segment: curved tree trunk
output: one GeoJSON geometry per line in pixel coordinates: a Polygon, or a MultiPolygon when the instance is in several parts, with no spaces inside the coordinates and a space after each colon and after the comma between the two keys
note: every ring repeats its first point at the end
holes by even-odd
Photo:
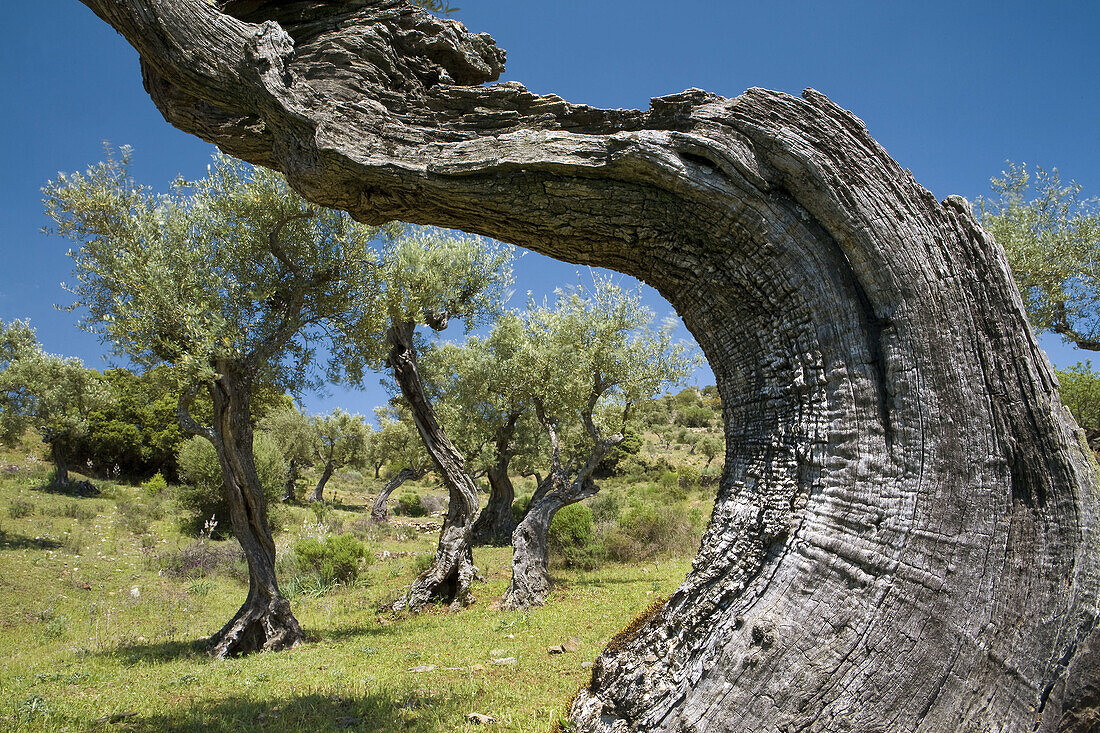
{"type": "Polygon", "coordinates": [[[515,497],[514,487],[508,474],[508,462],[504,461],[490,467],[487,472],[490,489],[490,495],[486,505],[479,514],[473,526],[471,542],[475,546],[492,545],[497,546],[507,544],[516,526],[516,522],[512,510],[515,497]]]}
{"type": "Polygon", "coordinates": [[[387,502],[390,495],[406,481],[419,479],[424,475],[423,471],[419,472],[407,467],[402,469],[388,481],[384,485],[372,505],[371,514],[372,520],[379,522],[388,522],[387,502]]]}
{"type": "Polygon", "coordinates": [[[323,489],[334,472],[333,462],[325,462],[322,473],[315,487],[308,497],[308,501],[313,502],[319,502],[323,500],[323,489]]]}
{"type": "Polygon", "coordinates": [[[277,650],[294,646],[305,638],[288,602],[280,593],[275,573],[275,547],[267,521],[266,502],[255,470],[250,415],[250,388],[248,380],[238,374],[233,364],[219,364],[220,377],[210,386],[214,421],[212,439],[221,465],[234,533],[244,551],[249,570],[249,591],[245,602],[233,618],[210,641],[211,654],[218,657],[236,656],[260,650],[277,650]]]}
{"type": "Polygon", "coordinates": [[[395,610],[417,610],[430,603],[439,600],[457,608],[474,602],[471,585],[477,574],[473,561],[470,536],[478,505],[477,490],[465,470],[465,461],[443,431],[426,396],[418,370],[413,336],[415,323],[393,325],[387,333],[391,346],[388,363],[407,402],[426,449],[449,491],[449,507],[442,526],[436,554],[431,566],[415,579],[406,596],[395,604],[395,610]]]}
{"type": "Polygon", "coordinates": [[[557,472],[552,472],[536,493],[527,512],[515,528],[511,539],[513,548],[512,575],[510,584],[501,601],[502,608],[516,610],[544,604],[549,596],[552,586],[549,570],[548,532],[554,517],[560,509],[596,494],[599,489],[590,482],[566,482],[557,472]]]}
{"type": "Polygon", "coordinates": [[[710,523],[690,575],[667,602],[619,636],[594,664],[591,684],[573,701],[572,716],[580,730],[1071,730],[1097,706],[1098,495],[1094,464],[1079,430],[1059,401],[1051,368],[1032,335],[1002,250],[985,234],[962,198],[937,201],[875,143],[859,120],[810,89],[800,98],[755,88],[732,100],[694,90],[653,100],[649,111],[600,110],[530,93],[517,83],[482,86],[502,73],[503,57],[490,38],[391,0],[290,4],[229,2],[226,16],[202,0],[83,0],[139,49],[148,91],[169,121],[245,159],[281,169],[295,188],[318,203],[346,208],[365,221],[403,220],[466,229],[575,262],[611,267],[641,277],[669,299],[698,340],[717,376],[727,441],[724,472],[710,523]]]}

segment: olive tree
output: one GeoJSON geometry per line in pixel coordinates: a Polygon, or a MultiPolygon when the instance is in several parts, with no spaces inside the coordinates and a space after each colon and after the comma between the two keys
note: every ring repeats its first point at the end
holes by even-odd
{"type": "Polygon", "coordinates": [[[61,357],[45,353],[37,341],[35,331],[27,322],[16,320],[6,324],[0,321],[0,442],[10,444],[22,437],[28,428],[39,428],[43,440],[49,447],[50,459],[54,466],[54,482],[62,490],[69,485],[69,459],[72,443],[87,432],[89,415],[108,401],[108,387],[100,373],[85,368],[79,359],[61,357]]]}
{"type": "Polygon", "coordinates": [[[998,730],[1010,733],[1083,729],[1100,711],[1100,545],[1095,541],[1100,499],[1094,465],[1057,393],[1057,382],[1033,335],[1003,251],[958,195],[938,200],[878,144],[859,117],[812,88],[796,95],[753,87],[732,99],[695,88],[654,98],[645,110],[599,109],[503,81],[505,54],[488,34],[395,0],[299,3],[186,0],[82,0],[138,50],[145,87],[167,121],[243,158],[280,169],[307,197],[379,224],[393,219],[463,229],[570,261],[620,270],[651,284],[676,308],[715,372],[727,447],[715,508],[691,571],[670,598],[622,632],[594,663],[590,682],[576,694],[568,717],[577,731],[649,730],[998,730]]]}
{"type": "Polygon", "coordinates": [[[371,430],[360,415],[352,415],[338,408],[328,415],[315,416],[310,420],[313,436],[313,453],[318,465],[321,465],[321,474],[315,487],[308,498],[312,502],[322,501],[324,487],[335,471],[345,466],[356,466],[364,463],[371,430]]]}
{"type": "Polygon", "coordinates": [[[352,381],[360,379],[365,365],[390,371],[436,469],[449,491],[449,503],[433,564],[414,581],[405,597],[397,602],[398,609],[417,609],[435,599],[460,607],[474,601],[470,585],[475,575],[469,538],[479,505],[476,488],[468,473],[465,459],[444,432],[427,395],[418,365],[419,328],[425,326],[440,332],[452,321],[462,320],[467,331],[483,324],[499,312],[511,282],[510,249],[481,238],[452,234],[429,228],[410,228],[384,248],[380,269],[380,287],[369,310],[384,316],[384,327],[375,330],[359,327],[361,336],[354,349],[343,352],[344,367],[352,381]]]}
{"type": "Polygon", "coordinates": [[[430,470],[432,462],[407,407],[399,401],[392,405],[375,410],[381,427],[372,434],[368,447],[369,460],[375,468],[375,476],[379,479],[382,466],[389,464],[389,475],[372,504],[371,516],[374,521],[383,522],[388,521],[387,501],[394,491],[407,481],[420,479],[430,470]]]}
{"type": "Polygon", "coordinates": [[[559,291],[556,303],[530,308],[525,316],[524,360],[524,388],[549,444],[549,468],[533,495],[528,510],[512,534],[513,557],[511,582],[502,601],[505,608],[522,608],[543,603],[551,590],[547,536],[554,515],[562,508],[595,495],[600,490],[592,475],[614,447],[622,443],[632,405],[682,381],[698,363],[685,344],[672,342],[670,328],[652,329],[652,312],[641,303],[640,293],[625,291],[608,279],[597,278],[590,290],[559,291]]]}
{"type": "Polygon", "coordinates": [[[370,317],[361,307],[375,296],[376,257],[368,244],[379,230],[354,223],[347,215],[312,205],[290,190],[280,174],[216,156],[205,178],[193,182],[177,181],[170,193],[158,195],[133,180],[127,170],[129,151],[124,148],[120,159],[113,156],[81,173],[62,175],[44,188],[46,209],[57,232],[79,244],[71,253],[75,266],[74,304],[84,310],[83,325],[141,367],[165,365],[179,386],[178,418],[185,430],[210,440],[218,453],[234,531],[248,560],[250,584],[247,599],[235,616],[211,640],[211,652],[218,657],[294,646],[304,637],[275,577],[275,549],[253,455],[252,393],[261,382],[285,391],[299,389],[317,380],[310,368],[315,344],[328,333],[347,336],[344,324],[354,320],[360,328],[370,317]],[[210,425],[199,424],[187,409],[199,391],[206,391],[213,406],[210,425]]]}
{"type": "Polygon", "coordinates": [[[499,318],[487,337],[472,336],[462,345],[445,343],[428,350],[423,359],[431,395],[438,408],[442,424],[465,454],[473,476],[486,475],[490,490],[488,502],[481,510],[473,527],[473,544],[507,544],[516,525],[512,505],[516,496],[509,474],[514,460],[530,465],[539,453],[541,432],[533,413],[530,392],[527,388],[528,352],[525,348],[524,324],[518,314],[508,313],[499,318]]]}
{"type": "Polygon", "coordinates": [[[1082,187],[1075,182],[1063,184],[1056,168],[1048,172],[1036,166],[1030,172],[1026,164],[1018,165],[1010,162],[1007,171],[991,180],[997,198],[979,200],[979,206],[984,226],[1005,249],[1031,323],[1037,331],[1053,332],[1081,349],[1100,351],[1100,201],[1081,197],[1082,187]]]}
{"type": "Polygon", "coordinates": [[[285,408],[271,411],[257,422],[257,429],[270,435],[282,454],[286,467],[283,486],[282,502],[294,501],[296,494],[296,486],[302,466],[312,465],[314,456],[315,432],[309,418],[293,405],[285,408]]]}

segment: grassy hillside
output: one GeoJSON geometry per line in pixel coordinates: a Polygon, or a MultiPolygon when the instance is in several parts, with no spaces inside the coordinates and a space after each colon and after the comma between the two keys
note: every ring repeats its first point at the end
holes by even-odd
{"type": "MultiPolygon", "coordinates": [[[[670,593],[686,574],[713,492],[697,475],[707,461],[688,445],[648,432],[626,475],[606,479],[594,510],[602,544],[584,562],[554,567],[555,590],[547,606],[525,613],[499,611],[492,602],[504,592],[510,575],[510,548],[476,548],[475,561],[486,580],[477,586],[478,604],[455,614],[440,608],[415,616],[395,617],[385,608],[410,583],[434,550],[440,518],[395,517],[392,526],[372,526],[366,514],[380,482],[353,472],[335,477],[327,492],[333,501],[317,509],[294,506],[275,508],[281,582],[311,643],[291,651],[216,662],[204,654],[203,639],[231,617],[247,593],[247,574],[235,541],[200,540],[180,532],[186,518],[174,507],[171,492],[96,480],[102,494],[84,499],[45,491],[49,467],[32,435],[0,458],[0,720],[13,730],[243,731],[290,730],[452,731],[486,727],[511,731],[553,730],[602,646],[635,616],[670,593]],[[294,543],[324,531],[354,533],[369,549],[357,582],[340,586],[322,584],[296,564],[294,543]],[[648,506],[687,520],[687,535],[666,546],[648,547],[629,523],[645,521],[648,506]],[[493,717],[488,727],[469,721],[471,712],[493,717]],[[575,650],[551,654],[547,650],[575,639],[575,650]]],[[[444,496],[431,482],[412,485],[414,492],[444,496]]]]}

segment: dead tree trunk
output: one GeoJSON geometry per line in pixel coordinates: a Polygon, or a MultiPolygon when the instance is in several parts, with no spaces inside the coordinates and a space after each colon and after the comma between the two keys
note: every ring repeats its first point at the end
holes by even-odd
{"type": "Polygon", "coordinates": [[[196,427],[181,405],[181,423],[212,441],[217,452],[229,505],[233,531],[244,552],[249,570],[249,591],[245,602],[232,619],[209,640],[211,655],[224,658],[262,650],[276,651],[296,645],[305,638],[290,608],[290,603],[280,594],[275,572],[275,546],[266,518],[266,501],[255,470],[250,405],[250,381],[233,363],[219,363],[219,378],[208,386],[213,405],[213,426],[209,428],[196,427]]]}
{"type": "Polygon", "coordinates": [[[387,502],[391,494],[406,481],[420,479],[424,474],[423,470],[419,472],[407,467],[401,470],[386,482],[373,503],[371,511],[371,519],[377,522],[388,522],[387,502]]]}
{"type": "Polygon", "coordinates": [[[395,604],[395,610],[415,610],[437,600],[459,607],[474,603],[471,585],[477,574],[473,561],[470,535],[479,504],[476,488],[466,472],[464,459],[450,441],[436,419],[434,411],[427,399],[417,366],[413,337],[415,324],[393,324],[388,333],[391,348],[388,363],[407,402],[426,449],[448,489],[449,505],[441,530],[437,551],[431,566],[415,579],[406,596],[395,604]]]}
{"type": "Polygon", "coordinates": [[[516,82],[485,86],[502,72],[504,55],[489,37],[392,0],[327,3],[228,2],[224,13],[203,0],[83,0],[138,48],[148,91],[169,121],[246,160],[279,168],[303,195],[375,223],[394,219],[466,229],[574,262],[615,268],[646,280],[670,300],[698,340],[717,376],[727,439],[724,472],[710,523],[691,574],[667,602],[623,634],[600,656],[571,713],[580,730],[1001,730],[1068,730],[1099,704],[1095,684],[1100,557],[1097,479],[1081,433],[1059,401],[1052,369],[1033,338],[1002,250],[985,234],[962,198],[937,201],[875,143],[859,119],[810,89],[799,98],[755,88],[732,100],[694,90],[653,100],[648,111],[602,110],[532,94],[516,82]]]}

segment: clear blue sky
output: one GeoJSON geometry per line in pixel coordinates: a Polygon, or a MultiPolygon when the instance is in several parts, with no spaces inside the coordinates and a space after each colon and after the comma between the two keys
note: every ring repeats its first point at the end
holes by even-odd
{"type": "MultiPolygon", "coordinates": [[[[739,2],[731,0],[565,0],[538,3],[515,0],[455,0],[463,9],[455,16],[473,30],[489,32],[508,53],[507,79],[523,81],[531,90],[604,107],[647,107],[649,98],[696,86],[731,97],[756,85],[795,93],[812,86],[861,117],[881,144],[939,198],[956,193],[974,201],[1009,159],[1057,167],[1093,195],[1100,194],[1100,2],[888,2],[884,0],[739,2]]],[[[75,327],[75,315],[53,308],[70,300],[58,283],[71,278],[66,240],[44,236],[40,187],[60,170],[77,170],[101,158],[101,141],[134,146],[136,177],[161,189],[178,174],[200,176],[209,158],[209,146],[165,124],[142,89],[136,53],[77,0],[40,0],[8,4],[3,15],[10,30],[0,48],[0,138],[4,145],[0,177],[0,319],[30,318],[48,351],[82,357],[89,366],[103,368],[105,347],[75,327]]],[[[538,296],[576,280],[576,268],[530,254],[520,262],[514,305],[520,306],[527,290],[538,296]]],[[[336,389],[327,396],[307,396],[305,407],[314,412],[335,406],[366,413],[385,398],[373,380],[362,393],[336,389]]],[[[1062,367],[1083,358],[1053,339],[1043,339],[1053,362],[1062,367]]],[[[650,291],[647,300],[662,318],[670,308],[650,291]]],[[[704,371],[697,381],[712,381],[704,371]]]]}

